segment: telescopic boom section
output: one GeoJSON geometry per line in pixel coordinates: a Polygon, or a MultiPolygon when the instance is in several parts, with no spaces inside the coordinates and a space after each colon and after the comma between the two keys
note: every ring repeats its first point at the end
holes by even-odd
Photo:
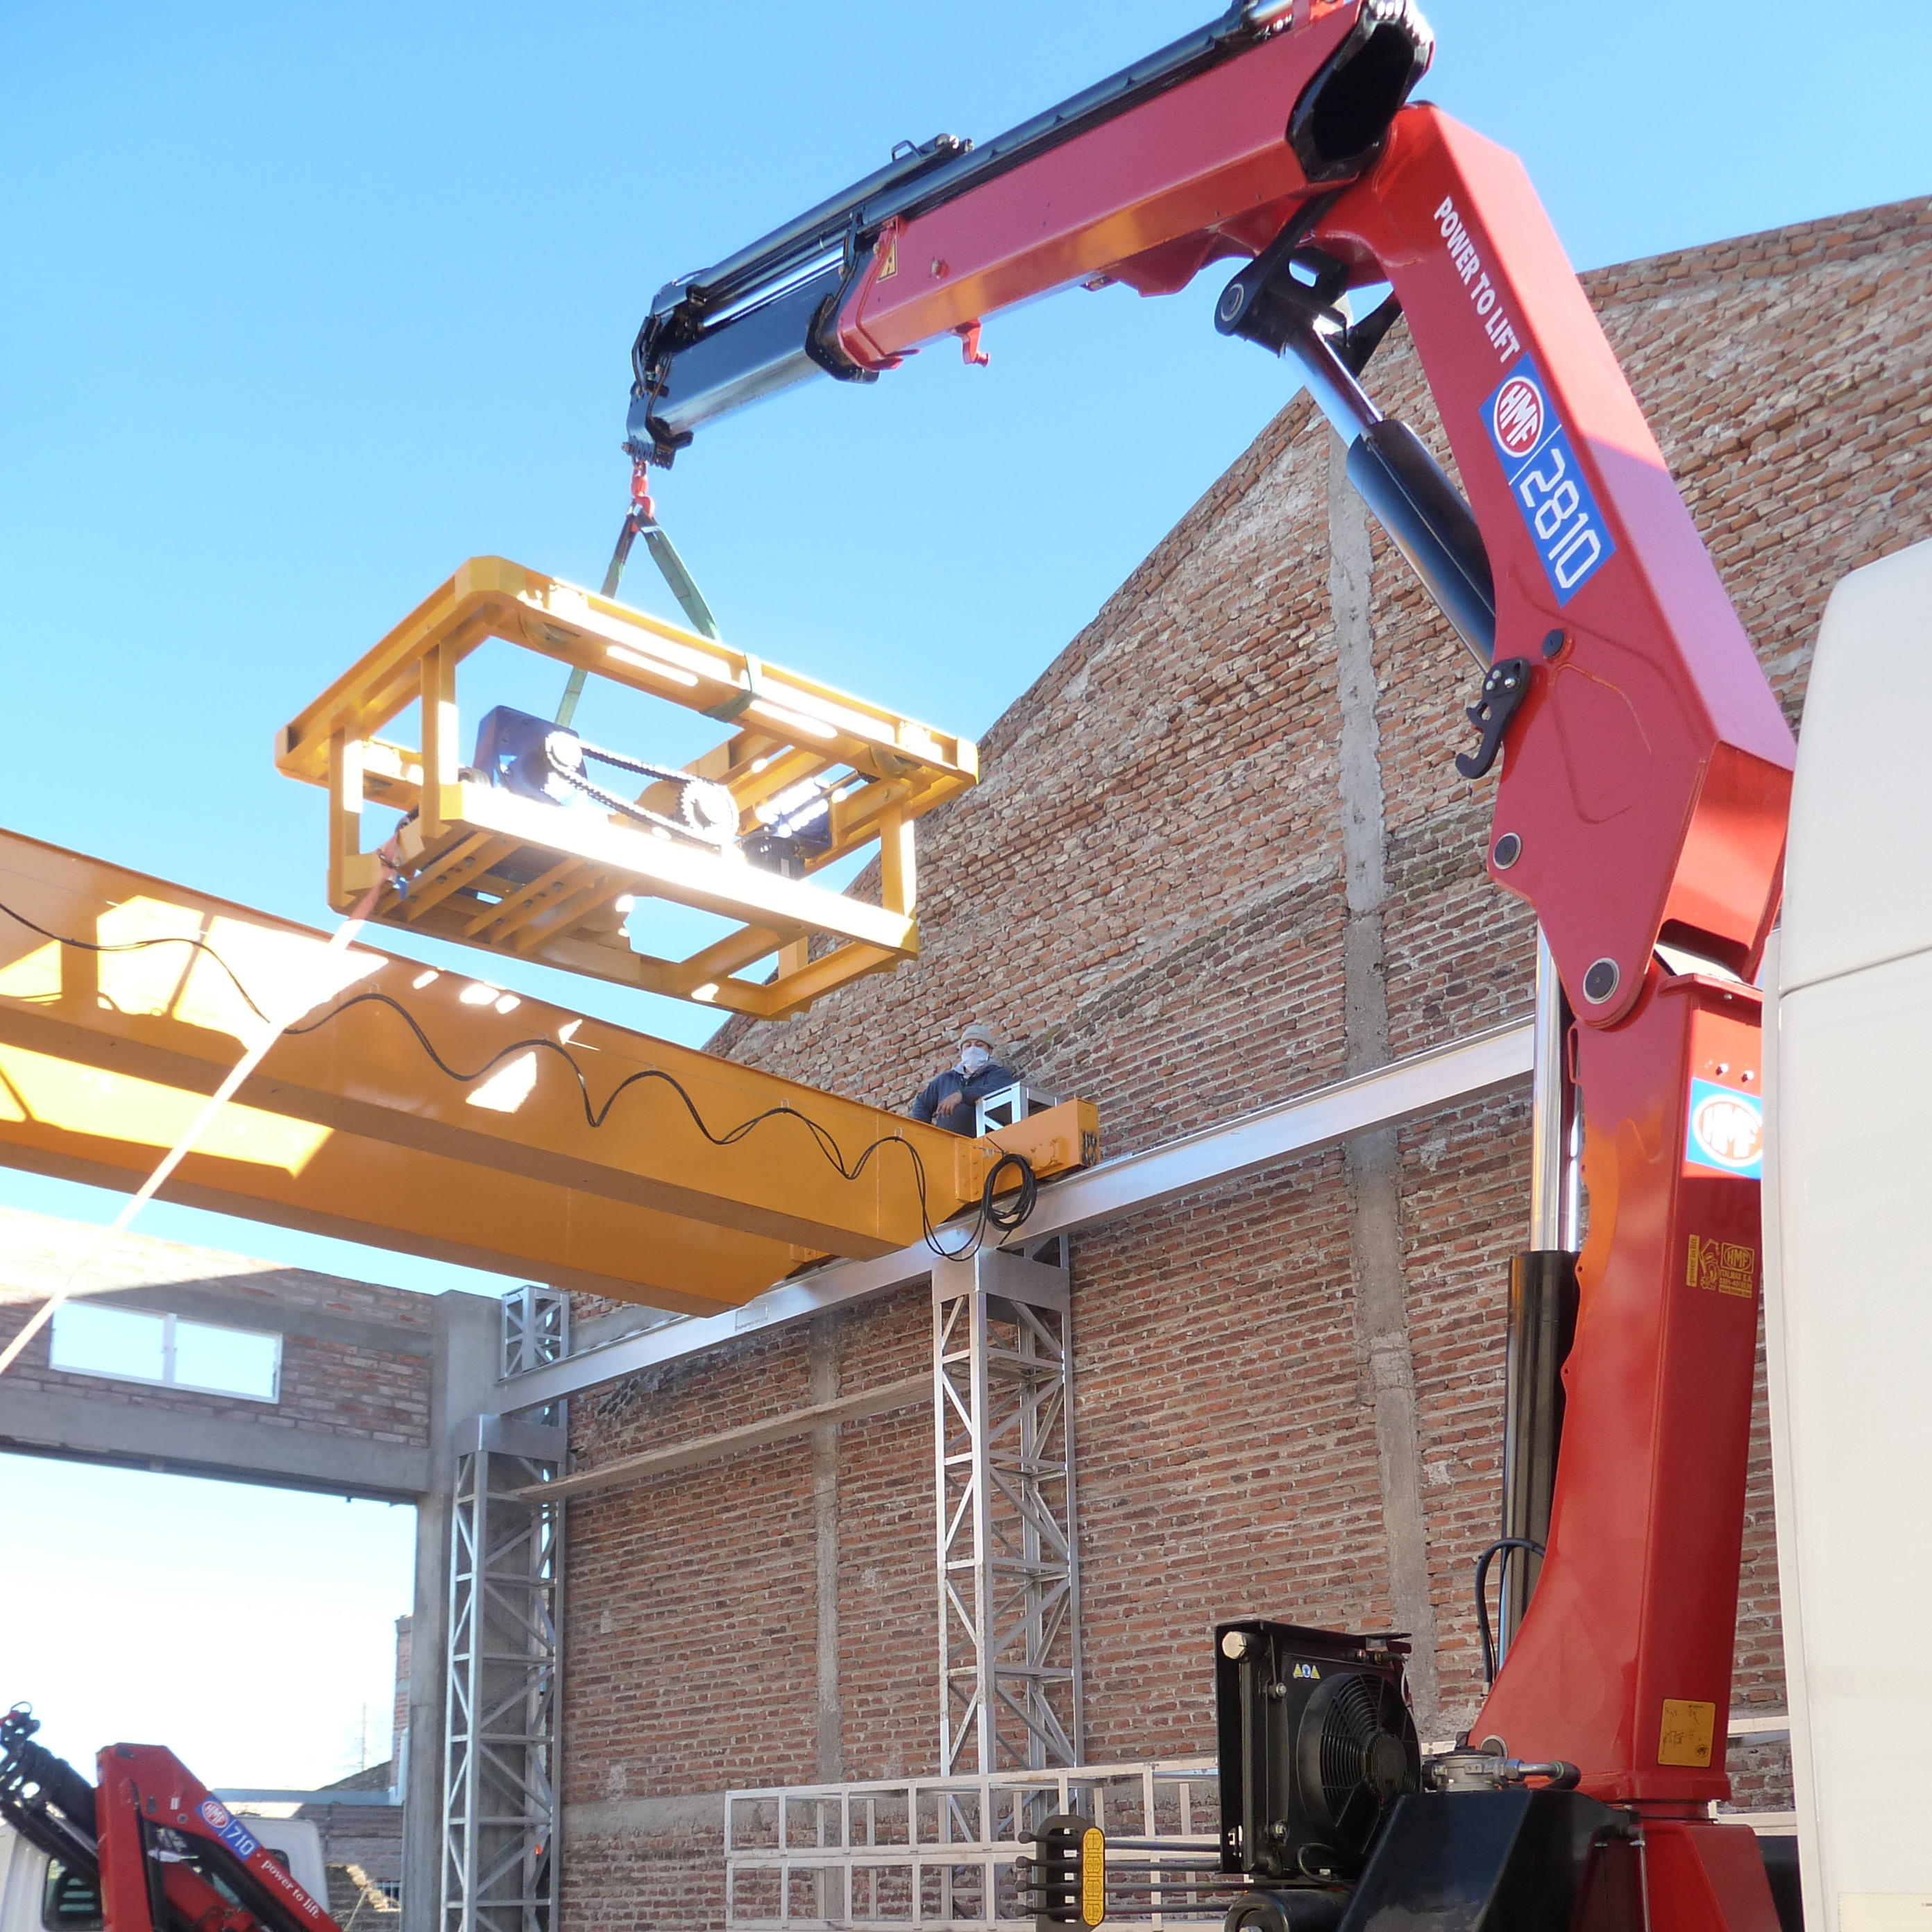
{"type": "Polygon", "coordinates": [[[1492,878],[1535,908],[1577,1019],[1570,1053],[1582,1091],[1591,1216],[1548,1545],[1534,1598],[1471,1736],[1521,1760],[1572,1761],[1596,1796],[1648,1805],[1657,1831],[1696,1834],[1697,1808],[1721,1796],[1759,1280],[1757,963],[1776,910],[1794,742],[1642,416],[1519,163],[1408,94],[1429,61],[1429,32],[1406,0],[1239,7],[1208,30],[982,149],[934,144],[742,256],[666,290],[639,338],[631,423],[635,454],[666,462],[704,421],[814,370],[867,380],[926,342],[1070,282],[1174,291],[1216,257],[1245,258],[1217,304],[1217,326],[1295,358],[1347,452],[1348,473],[1487,674],[1472,717],[1483,742],[1458,768],[1472,781],[1505,758],[1486,860],[1492,878]],[[1366,360],[1398,314],[1405,316],[1461,479],[1460,490],[1414,434],[1382,416],[1361,380],[1366,360]],[[1389,284],[1394,295],[1362,322],[1339,306],[1345,291],[1389,284]]]}
{"type": "Polygon", "coordinates": [[[1149,294],[1178,290],[1208,261],[1257,254],[1315,189],[1351,178],[1372,156],[1389,118],[1427,66],[1432,42],[1408,0],[1244,0],[1215,22],[993,140],[978,146],[943,134],[712,268],[672,282],[656,298],[634,348],[630,440],[638,455],[664,464],[704,422],[815,374],[868,381],[919,346],[1003,308],[1076,281],[1120,280],[1149,294]]]}

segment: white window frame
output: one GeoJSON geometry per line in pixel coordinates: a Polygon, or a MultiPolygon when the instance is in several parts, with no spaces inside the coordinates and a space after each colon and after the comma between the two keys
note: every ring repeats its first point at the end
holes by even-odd
{"type": "MultiPolygon", "coordinates": [[[[172,1312],[144,1309],[105,1309],[98,1312],[154,1317],[158,1315],[162,1323],[162,1374],[158,1378],[98,1367],[79,1367],[52,1360],[52,1337],[50,1344],[50,1367],[56,1372],[128,1382],[146,1387],[175,1388],[182,1391],[273,1406],[279,1405],[284,1337],[279,1331],[260,1331],[188,1317],[190,1326],[270,1341],[274,1344],[269,1394],[263,1395],[248,1390],[183,1381],[176,1374],[177,1316],[172,1312]]],[[[57,1310],[52,1320],[58,1325],[60,1311],[57,1310]]]]}

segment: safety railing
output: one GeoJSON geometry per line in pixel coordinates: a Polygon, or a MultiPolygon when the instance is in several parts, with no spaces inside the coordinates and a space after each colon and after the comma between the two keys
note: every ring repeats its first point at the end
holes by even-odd
{"type": "Polygon", "coordinates": [[[1121,1928],[1197,1925],[1223,1917],[1235,1885],[1219,1872],[1217,1772],[1209,1759],[740,1790],[728,1792],[725,1844],[728,1932],[992,1932],[1033,1924],[1020,1891],[1035,1832],[1048,1816],[1072,1812],[1088,1816],[1108,1834],[1108,1925],[1121,1928]]]}

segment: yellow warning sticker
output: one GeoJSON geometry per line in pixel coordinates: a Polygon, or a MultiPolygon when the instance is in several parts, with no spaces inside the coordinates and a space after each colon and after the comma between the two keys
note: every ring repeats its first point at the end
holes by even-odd
{"type": "Polygon", "coordinates": [[[1081,1924],[1088,1928],[1101,1925],[1106,1916],[1106,1888],[1105,1836],[1100,1828],[1089,1826],[1082,1834],[1080,1852],[1081,1890],[1081,1924]]]}
{"type": "Polygon", "coordinates": [[[897,271],[897,250],[898,226],[896,223],[889,223],[882,232],[878,244],[878,265],[874,280],[880,281],[896,276],[897,271]]]}
{"type": "Polygon", "coordinates": [[[1711,1764],[1714,1742],[1716,1707],[1714,1702],[1667,1699],[1663,1701],[1661,1728],[1658,1760],[1659,1766],[1706,1768],[1711,1764]]]}
{"type": "Polygon", "coordinates": [[[1687,1286],[1744,1298],[1753,1298],[1756,1287],[1756,1251],[1751,1246],[1701,1238],[1694,1234],[1689,1237],[1687,1286]]]}

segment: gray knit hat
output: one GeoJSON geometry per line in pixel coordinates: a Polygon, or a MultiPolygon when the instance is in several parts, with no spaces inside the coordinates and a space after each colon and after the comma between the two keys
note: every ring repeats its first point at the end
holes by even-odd
{"type": "Polygon", "coordinates": [[[958,1036],[962,1045],[971,1042],[976,1042],[986,1046],[990,1052],[995,1048],[996,1042],[990,1030],[982,1024],[974,1022],[962,1028],[958,1036]]]}

